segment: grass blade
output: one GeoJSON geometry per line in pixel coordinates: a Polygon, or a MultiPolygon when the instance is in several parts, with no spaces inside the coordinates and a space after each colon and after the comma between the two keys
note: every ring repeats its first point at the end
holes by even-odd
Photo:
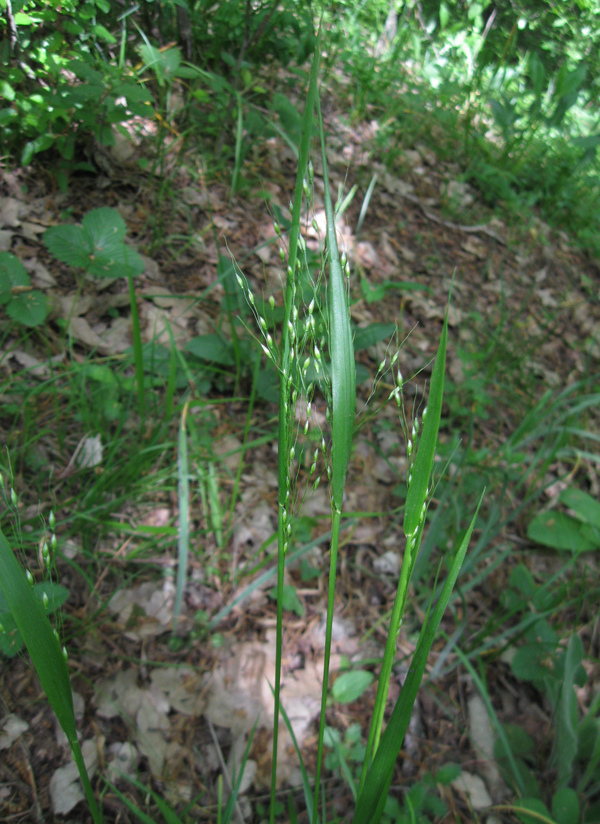
{"type": "Polygon", "coordinates": [[[186,578],[187,561],[189,545],[189,482],[186,421],[189,404],[189,399],[185,404],[182,412],[179,430],[178,445],[178,495],[179,517],[178,546],[178,564],[176,594],[173,619],[173,630],[175,631],[177,621],[181,607],[186,578]]]}
{"type": "Polygon", "coordinates": [[[427,618],[422,628],[409,672],[384,733],[358,800],[353,819],[354,824],[378,824],[386,802],[396,760],[409,724],[413,706],[424,672],[430,650],[462,565],[483,498],[482,494],[476,511],[452,563],[440,597],[431,616],[427,618]]]}
{"type": "Polygon", "coordinates": [[[347,294],[337,243],[335,220],[329,186],[324,131],[320,102],[317,94],[317,105],[322,152],[324,191],[324,201],[327,224],[326,238],[329,267],[328,299],[329,321],[329,352],[331,360],[331,444],[332,538],[331,542],[322,690],[314,799],[315,821],[318,816],[318,803],[323,751],[333,619],[338,550],[344,490],[353,440],[356,395],[355,390],[356,373],[347,294]]]}
{"type": "Polygon", "coordinates": [[[77,766],[94,822],[101,824],[102,817],[95,800],[77,737],[69,672],[58,640],[53,632],[41,601],[34,595],[25,575],[3,533],[0,530],[0,587],[31,658],[47,697],[68,740],[74,760],[77,766]]]}
{"type": "Polygon", "coordinates": [[[411,479],[409,485],[405,509],[403,530],[407,539],[407,551],[412,537],[414,537],[424,517],[424,513],[432,471],[440,421],[443,395],[447,340],[448,313],[446,313],[441,337],[432,375],[427,408],[423,414],[424,420],[422,433],[416,455],[411,470],[411,479]]]}

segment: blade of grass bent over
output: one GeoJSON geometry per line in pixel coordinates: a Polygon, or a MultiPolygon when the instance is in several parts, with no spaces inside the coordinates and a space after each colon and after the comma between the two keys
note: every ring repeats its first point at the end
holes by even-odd
{"type": "Polygon", "coordinates": [[[327,256],[329,264],[328,299],[329,331],[329,350],[331,361],[331,389],[332,399],[331,422],[331,485],[332,507],[332,536],[331,545],[321,707],[314,798],[315,822],[317,818],[320,778],[322,762],[334,605],[337,559],[344,489],[351,452],[354,428],[355,402],[355,364],[346,287],[338,250],[334,215],[329,186],[323,122],[318,94],[317,105],[322,152],[324,192],[324,201],[327,224],[327,256]]]}
{"type": "Polygon", "coordinates": [[[273,824],[275,815],[278,729],[280,702],[282,648],[283,597],[286,541],[283,513],[286,509],[288,459],[290,446],[290,412],[289,408],[291,391],[291,367],[289,326],[292,312],[294,279],[296,274],[303,194],[303,183],[307,170],[320,60],[321,34],[319,29],[314,54],[304,115],[289,239],[288,264],[284,303],[285,311],[282,330],[280,364],[278,451],[278,544],[277,589],[276,652],[274,696],[273,757],[271,779],[270,823],[273,824]]]}
{"type": "Polygon", "coordinates": [[[5,537],[0,530],[0,587],[30,655],[33,665],[37,672],[46,695],[68,740],[79,773],[94,822],[101,824],[102,817],[95,800],[77,737],[69,672],[58,640],[53,632],[41,601],[34,594],[23,571],[5,537]]]}
{"type": "Polygon", "coordinates": [[[384,809],[392,779],[395,763],[406,733],[417,694],[425,669],[429,653],[463,563],[483,497],[483,492],[475,513],[451,564],[449,573],[432,615],[428,614],[421,630],[409,672],[384,733],[363,787],[358,799],[353,819],[353,824],[378,824],[384,809]]]}

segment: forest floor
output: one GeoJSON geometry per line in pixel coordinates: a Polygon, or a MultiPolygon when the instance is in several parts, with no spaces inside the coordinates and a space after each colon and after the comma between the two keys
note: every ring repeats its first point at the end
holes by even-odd
{"type": "MultiPolygon", "coordinates": [[[[40,240],[46,228],[106,206],[117,209],[147,267],[135,285],[144,340],[184,349],[195,337],[214,333],[231,340],[219,256],[234,257],[255,293],[282,302],[281,269],[272,209],[287,214],[296,174],[295,158],[286,143],[275,137],[248,152],[239,192],[230,200],[230,180],[207,175],[199,152],[172,140],[160,175],[141,174],[136,162],[146,149],[143,141],[128,158],[104,152],[97,174],[73,175],[66,195],[54,191],[50,170],[7,172],[0,177],[2,248],[18,256],[54,306],[44,330],[25,335],[4,323],[2,354],[3,401],[24,398],[19,414],[0,413],[3,446],[20,457],[12,460],[25,537],[39,533],[40,516],[55,510],[60,548],[59,581],[70,590],[63,617],[81,735],[94,768],[116,782],[118,767],[198,821],[216,820],[216,775],[242,754],[257,713],[261,712],[236,820],[264,821],[270,770],[269,720],[275,617],[273,558],[277,508],[276,404],[270,403],[267,370],[248,417],[255,354],[246,349],[240,375],[227,353],[212,375],[178,389],[199,425],[202,452],[189,455],[198,484],[192,488],[189,572],[177,639],[171,633],[177,542],[177,414],[139,479],[119,481],[120,461],[147,447],[134,412],[104,416],[103,451],[127,441],[132,452],[78,465],[75,455],[93,434],[63,392],[42,394],[48,357],[65,373],[93,363],[118,370],[132,342],[127,281],[77,280],[70,269],[52,259],[40,240]],[[201,494],[204,474],[212,476],[223,518],[223,533],[215,527],[201,494]],[[31,438],[32,425],[45,434],[31,438]]],[[[502,643],[504,600],[513,568],[522,563],[539,585],[564,572],[564,555],[531,544],[526,527],[536,511],[553,506],[568,477],[599,499],[598,465],[582,458],[575,469],[557,459],[512,488],[503,483],[501,469],[529,461],[537,444],[514,441],[523,420],[551,392],[553,396],[600,373],[600,266],[526,209],[517,219],[485,205],[479,193],[459,181],[461,170],[422,145],[408,146],[393,170],[379,163],[374,149],[375,123],[349,123],[331,108],[324,115],[332,191],[359,186],[339,225],[340,247],[350,258],[351,321],[373,335],[358,349],[359,393],[366,402],[380,358],[397,332],[409,420],[422,403],[450,292],[447,398],[442,423],[440,476],[455,447],[469,448],[468,482],[443,499],[450,512],[420,570],[398,648],[409,657],[441,555],[464,531],[486,477],[486,516],[478,522],[475,538],[480,542],[494,511],[494,529],[464,577],[433,654],[394,781],[396,795],[452,761],[472,778],[438,788],[449,813],[432,821],[494,821],[488,807],[512,797],[488,752],[492,733],[477,688],[448,639],[454,637],[478,659],[499,720],[526,729],[541,753],[551,750],[552,715],[542,695],[513,676],[502,643]],[[355,231],[372,175],[378,177],[359,232],[355,231]],[[519,509],[534,487],[539,494],[531,508],[519,509]],[[489,796],[476,799],[477,779],[483,779],[489,796]]],[[[376,416],[362,416],[351,461],[337,595],[334,673],[350,662],[368,662],[380,656],[403,545],[400,516],[406,452],[396,408],[385,404],[390,388],[383,381],[372,404],[381,406],[376,416]]],[[[74,806],[74,775],[59,771],[71,761],[31,668],[22,657],[0,660],[1,714],[25,725],[17,737],[1,721],[0,818],[5,821],[91,820],[83,802],[74,806]]],[[[307,500],[295,546],[312,545],[288,569],[296,597],[286,612],[283,698],[311,767],[316,736],[326,579],[328,494],[325,483],[307,500]]],[[[598,561],[588,556],[564,574],[570,597],[554,617],[564,634],[575,629],[592,657],[582,707],[600,684],[598,615],[587,595],[598,587],[598,561]]],[[[332,702],[327,715],[351,757],[357,726],[365,736],[375,691],[367,691],[357,702],[332,702]]],[[[353,798],[331,756],[326,787],[329,817],[345,820],[353,798]]],[[[282,790],[300,784],[294,750],[284,739],[279,759],[282,790]]],[[[135,820],[120,795],[109,787],[102,800],[107,823],[135,820]]],[[[152,815],[152,798],[120,781],[119,790],[152,815]]],[[[315,220],[323,226],[321,164],[315,159],[315,220]]],[[[85,385],[99,404],[105,390],[88,371],[85,385]]],[[[398,666],[389,699],[398,697],[404,669],[398,666]]],[[[584,422],[600,433],[597,407],[584,422]]],[[[306,241],[318,240],[307,221],[306,241]]]]}

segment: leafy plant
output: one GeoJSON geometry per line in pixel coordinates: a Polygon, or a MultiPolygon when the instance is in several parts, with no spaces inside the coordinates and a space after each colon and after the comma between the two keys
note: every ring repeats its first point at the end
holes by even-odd
{"type": "MultiPolygon", "coordinates": [[[[98,808],[88,776],[77,736],[72,694],[66,659],[66,649],[61,648],[58,633],[51,628],[46,609],[50,599],[45,591],[40,599],[33,591],[34,578],[31,571],[24,572],[0,529],[0,592],[22,641],[27,647],[33,664],[49,701],[65,734],[78,770],[95,824],[102,824],[102,815],[98,808]]],[[[46,566],[52,564],[57,540],[52,537],[42,550],[42,558],[46,566]]],[[[12,507],[17,507],[17,496],[13,486],[10,493],[12,507]]],[[[53,591],[53,598],[59,601],[61,596],[59,591],[53,591]]],[[[54,519],[50,516],[49,521],[50,529],[54,528],[54,519]]],[[[5,495],[4,478],[0,484],[5,495]]]]}
{"type": "Polygon", "coordinates": [[[75,268],[80,268],[97,277],[117,278],[124,276],[128,279],[133,335],[133,344],[138,396],[138,411],[143,422],[145,414],[144,362],[140,328],[133,278],[144,270],[144,262],[137,252],[125,243],[126,224],[117,211],[106,207],[90,211],[84,218],[81,226],[65,225],[52,227],[44,233],[44,242],[51,253],[60,260],[75,268]]]}
{"type": "Polygon", "coordinates": [[[6,313],[15,321],[29,327],[36,327],[43,323],[47,315],[47,303],[45,295],[38,290],[31,289],[29,276],[20,260],[9,252],[0,252],[0,306],[6,306],[6,313]]]}
{"type": "Polygon", "coordinates": [[[600,548],[600,503],[590,495],[574,487],[569,487],[560,493],[558,501],[573,511],[574,515],[554,510],[537,514],[529,524],[527,534],[529,539],[543,545],[559,550],[567,550],[578,552],[600,548]]]}
{"type": "Polygon", "coordinates": [[[553,724],[553,742],[547,761],[543,758],[544,750],[525,731],[513,725],[506,725],[495,746],[495,756],[508,781],[522,796],[515,811],[521,822],[528,824],[534,819],[525,810],[542,815],[559,824],[577,824],[595,821],[599,807],[598,790],[600,778],[600,723],[598,719],[599,703],[597,697],[582,718],[575,688],[585,686],[587,674],[583,665],[583,646],[577,634],[573,634],[565,647],[561,644],[557,632],[550,627],[546,617],[551,614],[561,596],[535,584],[529,571],[521,564],[511,571],[509,589],[504,598],[505,609],[512,610],[520,605],[534,608],[523,634],[522,642],[511,657],[511,668],[516,678],[530,682],[549,702],[553,724]],[[539,776],[545,774],[553,777],[551,782],[540,783],[539,776]]]}
{"type": "Polygon", "coordinates": [[[118,42],[107,26],[112,26],[111,5],[104,0],[82,3],[72,0],[59,6],[51,0],[29,0],[18,5],[3,3],[8,15],[3,16],[4,30],[0,59],[5,68],[1,93],[6,104],[0,109],[0,142],[9,154],[19,153],[21,165],[28,165],[37,154],[51,149],[56,151],[61,159],[56,177],[61,187],[66,188],[69,172],[78,169],[93,169],[89,162],[78,157],[78,148],[92,136],[104,147],[115,143],[113,129],[136,116],[146,116],[153,97],[124,68],[124,54],[115,63],[106,57],[106,50],[118,42]]]}

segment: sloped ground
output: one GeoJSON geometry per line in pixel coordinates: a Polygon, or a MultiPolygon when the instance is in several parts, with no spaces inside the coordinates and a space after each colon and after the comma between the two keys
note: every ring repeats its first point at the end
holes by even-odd
{"type": "MultiPolygon", "coordinates": [[[[60,579],[72,592],[65,608],[71,671],[80,709],[80,729],[92,764],[114,781],[117,769],[137,777],[178,807],[190,802],[192,820],[216,820],[216,775],[239,760],[258,711],[262,717],[250,752],[249,781],[236,813],[239,821],[264,819],[270,763],[269,719],[276,605],[268,596],[274,578],[252,584],[271,567],[269,539],[276,528],[275,408],[259,396],[252,412],[250,442],[241,454],[250,380],[250,363],[238,388],[230,375],[192,394],[192,413],[211,415],[211,448],[205,455],[216,467],[222,507],[227,509],[241,459],[241,484],[227,544],[218,547],[197,494],[192,505],[190,578],[177,639],[170,638],[176,557],[175,451],[171,440],[155,458],[156,481],[128,489],[110,518],[101,514],[92,526],[95,563],[76,545],[81,533],[68,536],[69,523],[85,496],[86,477],[72,460],[88,433],[73,419],[65,437],[49,437],[43,445],[44,501],[21,465],[16,476],[25,525],[53,507],[65,531],[62,546],[77,565],[61,564],[60,579]],[[84,569],[93,588],[82,582],[76,568],[84,569]],[[76,474],[68,496],[60,487],[76,474]]],[[[449,389],[442,444],[468,443],[492,479],[500,447],[547,388],[557,391],[600,372],[600,268],[531,215],[519,224],[488,212],[475,193],[457,180],[461,171],[422,146],[405,147],[403,164],[388,172],[372,154],[375,124],[347,125],[336,111],[326,113],[332,189],[359,187],[340,224],[340,245],[351,261],[352,320],[361,328],[394,323],[401,345],[399,364],[407,380],[407,417],[420,404],[454,276],[449,343],[449,389]],[[355,230],[372,175],[378,176],[359,234],[355,230]]],[[[281,299],[281,268],[270,211],[278,205],[285,215],[294,183],[295,161],[286,145],[274,139],[251,151],[245,171],[244,195],[229,203],[228,184],[201,177],[199,157],[173,143],[163,178],[141,177],[135,162],[144,145],[130,158],[107,156],[97,176],[73,177],[67,196],[56,194],[46,174],[3,174],[0,207],[3,248],[19,256],[55,305],[48,329],[25,340],[5,325],[2,365],[5,380],[50,355],[81,363],[94,351],[110,363],[131,345],[126,282],[85,282],[79,294],[71,272],[51,259],[40,242],[42,232],[66,211],[78,222],[90,209],[111,205],[125,218],[134,246],[149,259],[136,288],[145,339],[169,343],[168,326],[180,348],[200,333],[229,332],[223,308],[224,290],[217,278],[218,257],[232,252],[256,293],[281,299]],[[65,353],[59,322],[71,324],[72,347],[65,353]]],[[[345,510],[354,517],[345,532],[339,575],[335,671],[343,660],[373,659],[381,652],[402,549],[398,487],[404,480],[405,449],[395,409],[388,405],[358,430],[345,510]]],[[[3,820],[41,821],[63,812],[68,821],[91,821],[83,805],[69,806],[73,776],[55,772],[70,761],[30,667],[18,658],[0,664],[5,757],[0,760],[0,807],[3,820]]],[[[495,804],[510,796],[486,754],[486,725],[471,678],[442,640],[429,666],[436,679],[422,690],[394,784],[397,792],[451,761],[484,780],[495,804]]],[[[307,502],[297,545],[316,540],[314,548],[289,568],[300,614],[286,612],[283,702],[303,743],[310,774],[319,689],[326,565],[327,493],[321,488],[307,502]]],[[[527,511],[504,526],[467,580],[479,576],[444,622],[448,637],[465,621],[465,645],[496,621],[510,570],[520,558],[541,582],[562,567],[561,557],[531,546],[526,537],[527,511]],[[508,546],[513,550],[499,567],[493,562],[508,546]]],[[[523,726],[544,751],[550,747],[552,723],[540,694],[512,677],[508,665],[491,649],[485,652],[487,688],[501,720],[523,726]]],[[[572,587],[580,611],[556,614],[563,627],[577,627],[590,659],[598,657],[597,616],[585,593],[598,589],[597,565],[592,557],[586,581],[572,587]]],[[[328,720],[343,734],[357,721],[365,734],[373,696],[369,691],[358,702],[331,705],[328,720]]],[[[452,821],[479,820],[474,792],[457,785],[440,788],[452,821]]],[[[330,818],[347,816],[352,800],[347,786],[332,773],[326,787],[330,818]]],[[[409,656],[422,613],[427,581],[421,580],[398,648],[409,656]]],[[[280,750],[282,787],[299,785],[293,747],[284,736],[280,750]]],[[[107,823],[135,819],[111,788],[103,798],[107,823]]],[[[583,459],[576,471],[578,484],[597,497],[600,487],[594,463],[583,459]]],[[[386,346],[385,339],[356,353],[373,377],[386,346]]],[[[2,440],[11,451],[19,448],[20,429],[4,415],[2,440]]],[[[41,403],[36,411],[50,432],[62,406],[41,403]]],[[[600,669],[591,663],[581,708],[597,692],[600,669]]],[[[320,164],[315,152],[315,220],[322,224],[320,164]]],[[[509,512],[515,502],[492,485],[488,500],[509,512]]],[[[455,506],[463,530],[477,494],[455,506]]],[[[122,782],[119,789],[142,806],[153,803],[122,782]]],[[[383,380],[372,407],[384,402],[391,388],[383,380]]],[[[400,666],[389,691],[393,702],[403,678],[400,666]]],[[[550,481],[566,468],[558,461],[546,468],[550,481]]],[[[551,485],[540,502],[546,507],[561,489],[551,485]]],[[[584,421],[598,433],[598,409],[584,421]]],[[[372,383],[366,380],[358,389],[365,402],[372,383]]],[[[450,546],[459,526],[443,534],[450,546]]]]}

